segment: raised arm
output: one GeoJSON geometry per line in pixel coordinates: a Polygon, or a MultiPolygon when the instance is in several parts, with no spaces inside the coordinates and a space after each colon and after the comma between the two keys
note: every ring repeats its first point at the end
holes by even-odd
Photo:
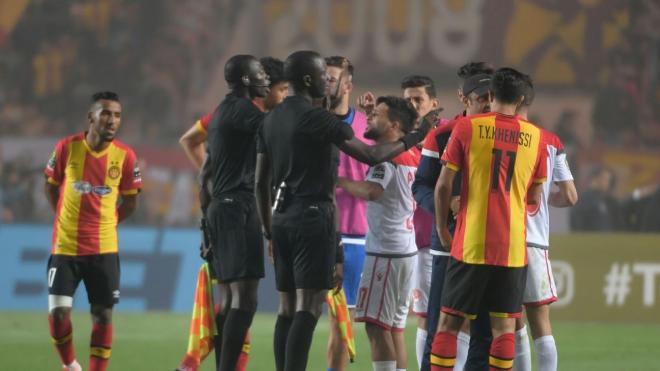
{"type": "Polygon", "coordinates": [[[408,148],[401,140],[397,142],[370,146],[360,140],[356,137],[353,137],[352,139],[339,143],[338,148],[350,156],[362,162],[372,166],[391,159],[403,152],[408,148]]]}
{"type": "Polygon", "coordinates": [[[437,111],[433,112],[425,116],[418,128],[407,134],[398,141],[393,143],[378,144],[370,146],[353,136],[348,140],[337,143],[338,148],[350,156],[358,160],[371,166],[390,160],[394,157],[424,140],[433,123],[437,121],[437,111]]]}

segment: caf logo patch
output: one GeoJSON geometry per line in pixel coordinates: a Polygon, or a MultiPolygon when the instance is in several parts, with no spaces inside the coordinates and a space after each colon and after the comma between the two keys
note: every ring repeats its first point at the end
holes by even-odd
{"type": "Polygon", "coordinates": [[[112,179],[117,179],[120,175],[120,168],[117,166],[111,166],[108,170],[108,176],[112,179]]]}

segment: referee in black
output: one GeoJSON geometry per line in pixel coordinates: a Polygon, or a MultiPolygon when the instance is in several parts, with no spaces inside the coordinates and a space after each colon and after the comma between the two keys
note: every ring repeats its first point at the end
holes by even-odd
{"type": "Polygon", "coordinates": [[[311,51],[299,51],[290,55],[285,62],[284,73],[295,93],[267,115],[257,141],[256,198],[265,237],[272,241],[277,286],[280,296],[280,304],[274,338],[274,349],[277,371],[305,370],[313,334],[328,289],[333,287],[333,272],[336,261],[336,231],[334,199],[338,160],[337,148],[360,161],[373,165],[389,159],[408,149],[423,139],[430,126],[426,119],[419,131],[411,132],[397,143],[369,146],[354,137],[352,129],[329,111],[312,104],[326,95],[327,78],[325,61],[318,53],[311,51]],[[271,210],[271,195],[276,198],[271,210]]]}
{"type": "Polygon", "coordinates": [[[269,79],[258,59],[250,55],[237,55],[230,58],[225,66],[225,78],[231,91],[219,105],[209,125],[207,150],[210,163],[212,186],[211,200],[206,215],[213,256],[213,265],[220,284],[220,295],[221,311],[216,317],[222,338],[221,346],[215,350],[221,354],[217,370],[234,371],[242,348],[243,342],[256,310],[258,281],[264,277],[263,244],[254,196],[254,175],[256,159],[256,135],[263,122],[264,114],[251,102],[254,97],[264,97],[268,94],[269,79]]]}

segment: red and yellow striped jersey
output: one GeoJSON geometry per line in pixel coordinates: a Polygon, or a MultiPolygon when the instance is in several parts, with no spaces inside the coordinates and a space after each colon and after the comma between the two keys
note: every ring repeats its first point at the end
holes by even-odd
{"type": "Polygon", "coordinates": [[[447,167],[457,171],[462,168],[462,178],[460,206],[451,253],[455,259],[472,264],[483,264],[512,267],[520,267],[527,264],[526,235],[526,214],[527,192],[533,182],[545,182],[547,167],[546,162],[547,152],[541,144],[542,134],[539,128],[517,116],[512,116],[496,113],[486,113],[463,118],[456,124],[442,158],[447,167]]]}
{"type": "Polygon", "coordinates": [[[59,186],[59,199],[57,205],[52,238],[52,254],[77,256],[116,253],[118,249],[117,233],[116,229],[118,221],[117,207],[118,195],[133,195],[138,193],[142,184],[140,172],[135,153],[131,148],[117,140],[113,140],[107,148],[100,152],[93,151],[86,143],[85,132],[62,139],[58,142],[45,170],[48,183],[59,186]]]}

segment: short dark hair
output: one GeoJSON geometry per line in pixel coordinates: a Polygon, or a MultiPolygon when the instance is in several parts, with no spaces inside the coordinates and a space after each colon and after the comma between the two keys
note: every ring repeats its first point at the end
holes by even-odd
{"type": "Polygon", "coordinates": [[[388,107],[388,118],[392,121],[398,121],[401,125],[401,130],[405,133],[412,131],[415,125],[415,122],[418,117],[418,114],[413,105],[408,101],[402,98],[394,96],[382,96],[377,98],[376,105],[383,103],[388,107]]]}
{"type": "Polygon", "coordinates": [[[500,102],[507,104],[511,104],[516,103],[520,96],[525,96],[526,100],[533,91],[533,84],[530,76],[509,67],[505,67],[497,70],[493,75],[491,82],[490,89],[496,99],[500,102]]]}
{"type": "Polygon", "coordinates": [[[265,71],[269,76],[270,84],[271,86],[275,84],[286,80],[284,77],[284,65],[283,61],[273,57],[264,57],[259,60],[265,71]]]}
{"type": "Polygon", "coordinates": [[[108,100],[113,101],[120,102],[118,94],[114,92],[110,91],[100,91],[102,92],[97,92],[91,95],[91,103],[95,103],[101,100],[108,100]]]}
{"type": "Polygon", "coordinates": [[[284,62],[284,73],[285,79],[291,83],[296,91],[306,89],[302,80],[302,77],[317,72],[314,63],[318,58],[322,59],[321,55],[317,52],[309,50],[302,50],[291,53],[284,62]]]}
{"type": "Polygon", "coordinates": [[[424,87],[429,97],[435,98],[437,95],[434,82],[431,78],[427,76],[417,75],[411,75],[404,78],[401,83],[401,89],[413,88],[420,87],[424,87]]]}
{"type": "Polygon", "coordinates": [[[458,69],[457,74],[459,78],[464,80],[472,76],[479,74],[486,74],[491,75],[495,72],[494,66],[489,63],[485,62],[470,62],[463,65],[458,69]]]}
{"type": "Polygon", "coordinates": [[[527,75],[528,79],[526,81],[525,79],[526,85],[526,91],[524,95],[525,97],[523,104],[527,106],[531,106],[535,98],[535,92],[533,84],[533,81],[531,77],[527,75]]]}
{"type": "Polygon", "coordinates": [[[329,67],[343,68],[345,66],[351,78],[354,74],[354,67],[349,59],[345,57],[341,56],[331,56],[325,58],[326,65],[329,67]]]}

